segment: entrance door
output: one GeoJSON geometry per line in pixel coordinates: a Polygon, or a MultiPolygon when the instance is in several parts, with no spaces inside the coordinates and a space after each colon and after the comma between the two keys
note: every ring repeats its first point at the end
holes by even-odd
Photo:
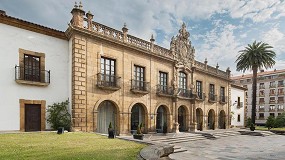
{"type": "Polygon", "coordinates": [[[26,132],[33,131],[40,131],[41,129],[41,105],[39,104],[25,104],[25,130],[26,132]]]}
{"type": "Polygon", "coordinates": [[[221,112],[220,110],[219,119],[219,128],[221,129],[225,129],[226,127],[226,123],[225,125],[226,119],[226,118],[224,110],[222,110],[221,112]]]}
{"type": "Polygon", "coordinates": [[[167,125],[167,115],[166,110],[164,106],[159,106],[158,110],[157,110],[156,125],[156,129],[157,133],[162,133],[163,131],[163,126],[166,125],[167,125]]]}
{"type": "Polygon", "coordinates": [[[196,111],[196,118],[197,126],[197,130],[201,130],[202,132],[203,126],[203,112],[201,108],[197,108],[196,111]]]}
{"type": "Polygon", "coordinates": [[[116,130],[117,130],[116,126],[116,120],[117,112],[116,108],[112,102],[110,101],[104,101],[99,105],[98,109],[97,124],[97,132],[106,134],[108,133],[108,129],[110,122],[111,124],[113,129],[116,130]]]}
{"type": "Polygon", "coordinates": [[[179,130],[181,132],[186,131],[186,111],[184,107],[182,106],[180,106],[178,110],[178,116],[179,130]]]}
{"type": "Polygon", "coordinates": [[[215,113],[213,109],[211,109],[208,114],[208,128],[214,130],[215,128],[215,113]]]}
{"type": "Polygon", "coordinates": [[[137,103],[138,104],[136,104],[132,107],[131,114],[131,133],[135,133],[137,131],[137,127],[142,123],[142,125],[145,125],[145,113],[144,109],[142,105],[137,103]]]}

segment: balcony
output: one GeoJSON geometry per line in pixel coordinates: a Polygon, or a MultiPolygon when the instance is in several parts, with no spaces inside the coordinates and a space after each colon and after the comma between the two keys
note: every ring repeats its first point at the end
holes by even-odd
{"type": "Polygon", "coordinates": [[[239,102],[241,103],[237,103],[237,108],[242,108],[243,106],[243,102],[239,102]]]}
{"type": "Polygon", "coordinates": [[[219,103],[224,104],[228,103],[227,102],[227,96],[220,96],[219,99],[219,103]]]}
{"type": "Polygon", "coordinates": [[[274,92],[270,92],[269,95],[272,96],[276,96],[276,93],[274,92]]]}
{"type": "Polygon", "coordinates": [[[150,87],[149,82],[141,81],[132,79],[131,82],[131,91],[134,93],[148,94],[150,91],[150,87]]]}
{"type": "Polygon", "coordinates": [[[180,88],[178,90],[177,96],[190,99],[194,99],[195,97],[195,96],[192,91],[193,90],[189,90],[180,88]]]}
{"type": "Polygon", "coordinates": [[[199,92],[197,92],[197,95],[196,100],[200,101],[204,101],[205,99],[205,93],[199,92]]]}
{"type": "Polygon", "coordinates": [[[270,99],[269,104],[275,104],[277,102],[275,100],[271,100],[270,99]]]}
{"type": "Polygon", "coordinates": [[[277,111],[280,112],[284,112],[284,108],[278,108],[277,111]]]}
{"type": "Polygon", "coordinates": [[[278,95],[284,95],[284,92],[278,92],[278,95]]]}
{"type": "Polygon", "coordinates": [[[97,76],[97,87],[103,89],[112,90],[116,91],[114,90],[119,90],[121,88],[120,81],[120,77],[118,77],[114,75],[109,75],[98,73],[97,76]]]}
{"type": "Polygon", "coordinates": [[[280,100],[282,99],[278,99],[278,102],[279,104],[283,104],[284,103],[284,99],[280,100]]]}
{"type": "Polygon", "coordinates": [[[173,88],[171,87],[166,86],[158,84],[157,87],[157,93],[156,91],[157,95],[164,96],[173,96],[174,92],[173,88]]]}
{"type": "Polygon", "coordinates": [[[276,88],[276,84],[272,84],[268,86],[270,87],[268,88],[276,88]]]}
{"type": "Polygon", "coordinates": [[[266,102],[264,101],[259,101],[259,104],[264,104],[266,102]]]}
{"type": "Polygon", "coordinates": [[[284,87],[284,86],[283,82],[282,84],[278,84],[278,87],[284,87]]]}
{"type": "Polygon", "coordinates": [[[258,120],[265,120],[265,118],[263,117],[259,117],[258,120]]]}
{"type": "Polygon", "coordinates": [[[264,112],[266,110],[263,108],[259,108],[259,112],[264,112]]]}
{"type": "Polygon", "coordinates": [[[264,97],[265,96],[264,92],[263,94],[259,93],[259,97],[264,97]]]}
{"type": "Polygon", "coordinates": [[[269,112],[275,112],[275,108],[269,108],[269,112]]]}
{"type": "Polygon", "coordinates": [[[211,93],[209,93],[208,101],[211,103],[217,102],[217,95],[215,95],[211,93]]]}
{"type": "Polygon", "coordinates": [[[18,83],[31,85],[46,86],[50,84],[50,70],[39,70],[32,68],[26,68],[18,66],[15,66],[15,81],[18,83]]]}
{"type": "Polygon", "coordinates": [[[265,89],[265,86],[264,85],[260,85],[259,88],[260,89],[265,89]]]}

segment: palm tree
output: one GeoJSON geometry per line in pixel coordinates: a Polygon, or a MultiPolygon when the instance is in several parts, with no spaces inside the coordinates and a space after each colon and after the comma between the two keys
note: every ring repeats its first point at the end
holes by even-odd
{"type": "MultiPolygon", "coordinates": [[[[236,61],[234,62],[238,64],[236,65],[237,71],[241,71],[245,72],[247,70],[252,70],[253,72],[252,93],[252,114],[251,118],[253,126],[255,125],[256,107],[256,100],[257,80],[257,73],[258,69],[266,68],[264,69],[271,68],[275,64],[275,60],[274,60],[276,56],[275,52],[270,49],[274,48],[266,43],[253,41],[253,44],[248,44],[248,46],[246,46],[244,50],[240,50],[236,61]]],[[[254,130],[254,127],[252,127],[251,126],[251,130],[254,130]]]]}

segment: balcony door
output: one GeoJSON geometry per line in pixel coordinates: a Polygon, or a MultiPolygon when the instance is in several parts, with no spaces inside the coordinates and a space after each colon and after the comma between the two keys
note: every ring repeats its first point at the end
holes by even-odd
{"type": "Polygon", "coordinates": [[[24,80],[33,81],[38,81],[39,83],[40,79],[40,57],[38,57],[30,55],[25,54],[24,57],[24,80]]]}
{"type": "Polygon", "coordinates": [[[109,86],[114,86],[112,87],[116,86],[115,71],[115,60],[103,57],[101,57],[101,82],[102,84],[100,85],[109,86]]]}

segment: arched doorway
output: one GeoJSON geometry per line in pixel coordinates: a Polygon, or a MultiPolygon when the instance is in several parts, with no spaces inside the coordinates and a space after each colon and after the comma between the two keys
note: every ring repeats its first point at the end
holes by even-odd
{"type": "Polygon", "coordinates": [[[219,114],[219,129],[225,129],[226,127],[226,118],[225,111],[223,110],[221,110],[219,114]]]}
{"type": "Polygon", "coordinates": [[[202,132],[203,126],[203,112],[201,108],[197,108],[196,111],[196,116],[197,130],[201,130],[202,132]]]}
{"type": "Polygon", "coordinates": [[[144,126],[146,125],[145,118],[146,120],[145,115],[145,110],[143,106],[142,105],[142,104],[137,103],[132,107],[131,112],[131,133],[136,133],[137,128],[142,122],[143,127],[144,126]]]}
{"type": "Polygon", "coordinates": [[[215,113],[213,109],[210,109],[208,113],[208,129],[210,129],[214,130],[215,128],[215,113]]]}
{"type": "Polygon", "coordinates": [[[117,125],[117,120],[116,122],[117,116],[117,110],[114,104],[110,101],[106,100],[101,103],[98,108],[97,123],[97,132],[107,134],[108,132],[108,128],[111,121],[112,126],[114,130],[118,130],[117,125]]]}
{"type": "Polygon", "coordinates": [[[184,106],[180,106],[178,109],[178,116],[179,130],[181,132],[186,131],[186,110],[184,106]]]}
{"type": "Polygon", "coordinates": [[[156,129],[157,133],[162,133],[163,131],[163,126],[166,125],[167,125],[167,112],[166,107],[161,105],[162,106],[159,106],[157,110],[156,123],[156,129]]]}

